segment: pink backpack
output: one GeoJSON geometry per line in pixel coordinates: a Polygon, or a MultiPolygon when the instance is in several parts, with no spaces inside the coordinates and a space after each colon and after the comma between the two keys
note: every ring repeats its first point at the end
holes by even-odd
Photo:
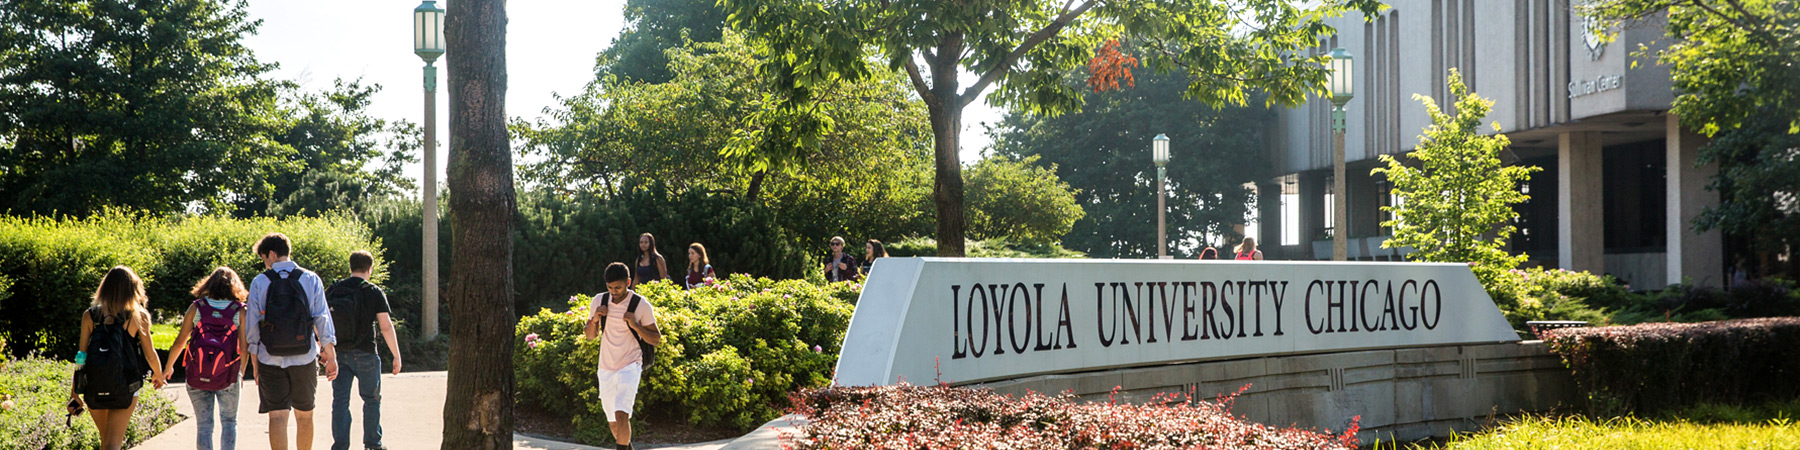
{"type": "Polygon", "coordinates": [[[232,302],[225,308],[212,308],[205,299],[196,299],[194,303],[196,324],[196,329],[190,336],[189,345],[184,353],[186,378],[189,386],[202,390],[223,390],[242,378],[242,359],[239,353],[239,326],[236,320],[243,307],[239,302],[232,302]]]}

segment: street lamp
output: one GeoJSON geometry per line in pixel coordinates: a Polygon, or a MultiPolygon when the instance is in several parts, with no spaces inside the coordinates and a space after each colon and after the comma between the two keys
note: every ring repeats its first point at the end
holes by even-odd
{"type": "Polygon", "coordinates": [[[1334,171],[1333,220],[1333,260],[1338,261],[1345,261],[1347,257],[1348,228],[1346,223],[1347,215],[1347,171],[1345,157],[1346,112],[1344,107],[1353,97],[1353,56],[1344,48],[1333,48],[1331,55],[1329,86],[1333,105],[1332,118],[1334,171]]]}
{"type": "Polygon", "coordinates": [[[414,52],[425,61],[424,71],[424,91],[423,180],[423,238],[422,334],[427,340],[438,335],[438,227],[435,142],[435,106],[437,74],[434,62],[445,53],[443,34],[443,22],[444,10],[436,6],[434,0],[426,0],[413,10],[414,52]]]}
{"type": "Polygon", "coordinates": [[[1166,230],[1165,183],[1166,177],[1165,166],[1170,157],[1169,144],[1169,138],[1164,134],[1158,134],[1153,140],[1153,160],[1157,168],[1157,201],[1158,223],[1157,227],[1158,259],[1169,259],[1167,252],[1166,230]]]}

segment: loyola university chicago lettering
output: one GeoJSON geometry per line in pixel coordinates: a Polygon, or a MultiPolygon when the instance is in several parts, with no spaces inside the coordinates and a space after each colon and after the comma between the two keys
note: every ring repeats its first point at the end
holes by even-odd
{"type": "Polygon", "coordinates": [[[1287,280],[1138,282],[1095,282],[1090,296],[1071,299],[1069,283],[1059,283],[1048,298],[1045,294],[1046,283],[953,284],[948,287],[951,324],[951,359],[977,358],[1079,348],[1082,342],[1103,347],[1156,344],[1179,345],[1211,345],[1198,342],[1284,337],[1291,322],[1298,321],[1309,334],[1402,332],[1436,329],[1444,317],[1443,293],[1435,279],[1369,280],[1309,280],[1302,291],[1297,283],[1287,280]],[[1092,302],[1092,313],[1080,318],[1071,312],[1070,301],[1092,302]]]}
{"type": "Polygon", "coordinates": [[[1516,341],[1518,337],[1464,264],[1243,261],[1072,260],[882,258],[871,271],[847,331],[836,371],[839,385],[892,384],[902,379],[970,383],[1037,375],[1197,361],[1371,349],[1516,341]]]}

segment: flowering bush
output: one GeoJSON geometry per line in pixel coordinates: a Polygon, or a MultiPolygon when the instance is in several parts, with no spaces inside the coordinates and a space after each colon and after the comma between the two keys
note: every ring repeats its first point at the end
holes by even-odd
{"type": "MultiPolygon", "coordinates": [[[[850,300],[860,294],[861,284],[839,283],[821,286],[797,280],[780,281],[736,275],[709,286],[687,291],[662,281],[633,288],[652,302],[663,338],[653,367],[646,368],[637,397],[636,413],[675,416],[695,425],[747,430],[778,417],[787,404],[787,394],[797,389],[827,385],[852,311],[850,300]]],[[[548,411],[569,412],[581,441],[596,444],[612,442],[597,394],[595,373],[600,341],[581,338],[592,297],[582,293],[569,298],[569,310],[558,312],[547,309],[521,319],[516,329],[515,372],[518,400],[548,411]]]]}
{"type": "Polygon", "coordinates": [[[1590,273],[1557,269],[1530,268],[1506,270],[1493,275],[1485,284],[1487,291],[1515,330],[1524,330],[1527,321],[1554,320],[1577,320],[1597,324],[1608,323],[1607,315],[1599,308],[1605,307],[1616,308],[1631,302],[1631,293],[1609,276],[1597,276],[1590,273]]]}
{"type": "Polygon", "coordinates": [[[1591,413],[1610,415],[1629,411],[1644,414],[1702,402],[1743,403],[1751,401],[1792,399],[1800,395],[1800,384],[1790,381],[1800,375],[1800,317],[1731,320],[1690,324],[1655,323],[1626,326],[1560,329],[1544,333],[1551,350],[1560,355],[1587,396],[1591,413]]]}
{"type": "Polygon", "coordinates": [[[900,386],[862,387],[833,387],[803,390],[793,396],[794,411],[811,420],[794,435],[784,437],[784,448],[803,450],[842,449],[1062,448],[1067,449],[1357,449],[1356,421],[1340,436],[1295,429],[1280,429],[1234,418],[1228,408],[1234,396],[1216,402],[1198,401],[1186,395],[1160,395],[1149,404],[1076,403],[1071,395],[1049,396],[1034,393],[1014,398],[986,390],[940,386],[900,386]]]}

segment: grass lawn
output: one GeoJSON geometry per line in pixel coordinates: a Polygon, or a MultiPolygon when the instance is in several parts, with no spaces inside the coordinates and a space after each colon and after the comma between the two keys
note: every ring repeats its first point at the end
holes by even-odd
{"type": "Polygon", "coordinates": [[[1411,449],[1447,449],[1464,450],[1556,448],[1561,449],[1800,449],[1800,420],[1795,419],[1800,410],[1800,400],[1752,407],[1702,405],[1663,417],[1643,419],[1633,417],[1598,419],[1576,416],[1536,416],[1521,418],[1496,429],[1452,439],[1447,443],[1407,447],[1411,449]]]}
{"type": "Polygon", "coordinates": [[[169,350],[177,336],[180,325],[178,322],[173,324],[155,324],[151,325],[153,342],[156,349],[163,350],[169,350]]]}

